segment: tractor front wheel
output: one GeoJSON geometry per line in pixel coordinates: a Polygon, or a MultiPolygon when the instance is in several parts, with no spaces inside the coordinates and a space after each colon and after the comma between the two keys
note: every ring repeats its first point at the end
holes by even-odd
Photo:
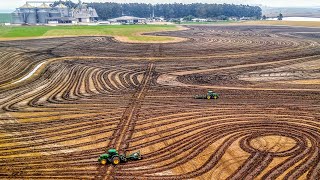
{"type": "Polygon", "coordinates": [[[99,162],[103,165],[105,165],[107,162],[107,160],[105,159],[103,159],[99,162]]]}
{"type": "Polygon", "coordinates": [[[207,96],[208,101],[210,99],[212,98],[209,96],[207,96]]]}
{"type": "Polygon", "coordinates": [[[117,156],[112,158],[112,162],[115,166],[116,165],[120,163],[120,158],[117,156]]]}
{"type": "Polygon", "coordinates": [[[214,99],[218,99],[218,96],[214,96],[214,99]]]}

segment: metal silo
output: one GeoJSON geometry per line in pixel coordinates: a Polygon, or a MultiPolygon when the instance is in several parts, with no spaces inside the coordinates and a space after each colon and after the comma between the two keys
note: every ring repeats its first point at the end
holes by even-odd
{"type": "Polygon", "coordinates": [[[49,17],[49,13],[47,9],[41,9],[37,11],[38,18],[38,22],[41,24],[46,24],[47,22],[47,18],[49,17]]]}
{"type": "Polygon", "coordinates": [[[42,3],[41,5],[37,7],[37,14],[38,22],[41,24],[46,24],[48,20],[49,16],[49,12],[51,8],[50,6],[45,3],[42,3]]]}
{"type": "Polygon", "coordinates": [[[26,4],[20,7],[20,10],[23,14],[23,21],[30,24],[36,24],[37,22],[37,18],[36,11],[35,7],[32,6],[28,3],[26,3],[26,4]]]}
{"type": "Polygon", "coordinates": [[[36,24],[37,22],[37,17],[36,10],[34,9],[27,9],[24,11],[26,22],[26,23],[31,24],[36,24]]]}
{"type": "Polygon", "coordinates": [[[25,23],[23,17],[23,13],[19,10],[18,9],[11,14],[12,16],[12,23],[15,24],[21,24],[25,23]]]}

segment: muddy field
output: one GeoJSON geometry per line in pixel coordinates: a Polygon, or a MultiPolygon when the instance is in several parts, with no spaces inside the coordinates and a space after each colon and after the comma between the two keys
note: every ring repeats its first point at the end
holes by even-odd
{"type": "Polygon", "coordinates": [[[122,43],[108,37],[82,37],[0,42],[0,178],[59,179],[211,179],[315,179],[320,177],[320,49],[319,28],[248,26],[191,26],[189,30],[157,33],[157,35],[167,35],[189,39],[185,42],[164,44],[144,44],[122,43]],[[104,166],[97,162],[97,157],[109,148],[117,148],[121,152],[129,153],[140,150],[145,159],[115,166],[110,165],[104,166]],[[197,94],[204,94],[209,88],[220,94],[219,100],[197,100],[192,97],[197,94]]]}

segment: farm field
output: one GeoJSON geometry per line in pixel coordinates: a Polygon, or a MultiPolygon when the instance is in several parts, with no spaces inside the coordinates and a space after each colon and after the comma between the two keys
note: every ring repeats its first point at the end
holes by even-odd
{"type": "Polygon", "coordinates": [[[169,36],[189,39],[183,42],[167,43],[127,43],[118,41],[110,37],[76,37],[7,41],[0,41],[0,178],[35,179],[167,179],[315,179],[320,176],[320,37],[319,29],[302,27],[234,25],[230,26],[199,26],[194,25],[183,31],[158,32],[151,35],[169,36]],[[115,148],[126,154],[140,150],[144,159],[117,165],[100,165],[96,159],[109,148],[115,148]],[[194,99],[194,95],[206,93],[209,89],[221,94],[218,100],[194,99]]]}
{"type": "Polygon", "coordinates": [[[93,36],[91,35],[100,36],[113,36],[119,39],[127,41],[138,42],[160,42],[173,41],[176,39],[172,37],[157,37],[148,35],[142,36],[140,34],[153,32],[166,31],[178,30],[179,28],[173,25],[125,25],[127,26],[120,25],[116,25],[82,26],[77,26],[0,26],[0,40],[9,40],[37,38],[61,37],[84,36],[93,36]]]}

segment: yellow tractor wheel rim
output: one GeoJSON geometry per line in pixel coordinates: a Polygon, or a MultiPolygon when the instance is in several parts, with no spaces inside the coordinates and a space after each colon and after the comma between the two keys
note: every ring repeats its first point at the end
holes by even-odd
{"type": "Polygon", "coordinates": [[[217,99],[217,96],[214,96],[214,99],[217,99]]]}
{"type": "Polygon", "coordinates": [[[114,162],[114,164],[119,164],[119,160],[117,159],[115,159],[114,162]]]}
{"type": "Polygon", "coordinates": [[[104,159],[105,160],[101,160],[101,164],[104,165],[106,164],[106,160],[104,159]]]}
{"type": "Polygon", "coordinates": [[[210,99],[210,96],[207,96],[207,99],[210,99]]]}

